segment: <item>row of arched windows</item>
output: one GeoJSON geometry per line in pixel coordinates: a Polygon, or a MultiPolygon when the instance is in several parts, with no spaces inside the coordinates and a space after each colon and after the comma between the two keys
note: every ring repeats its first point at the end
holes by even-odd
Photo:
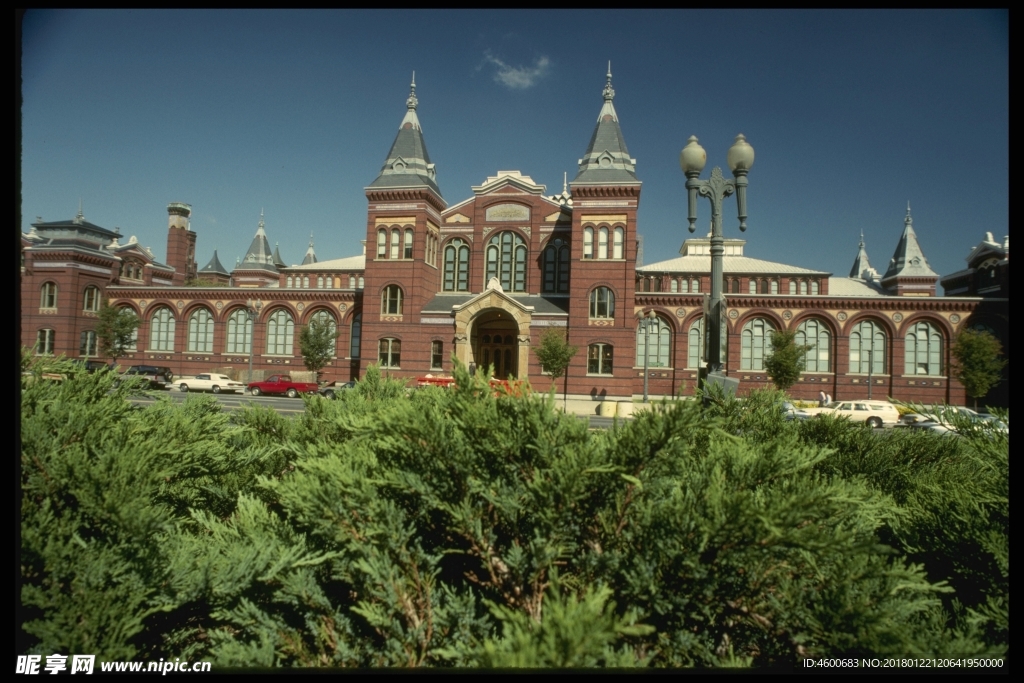
{"type": "Polygon", "coordinates": [[[610,231],[608,227],[601,227],[596,229],[592,227],[585,227],[583,233],[583,259],[623,259],[624,233],[623,228],[617,227],[610,231]],[[595,247],[595,237],[597,242],[595,247]]]}
{"type": "MultiPolygon", "coordinates": [[[[700,293],[700,279],[695,277],[640,276],[637,279],[636,290],[645,292],[700,293]]],[[[771,294],[776,295],[781,293],[781,280],[777,278],[751,278],[747,279],[746,290],[748,294],[771,294]]],[[[819,295],[821,282],[817,279],[803,279],[789,279],[787,292],[791,295],[819,295]]],[[[742,279],[734,277],[725,279],[725,289],[727,293],[740,294],[742,279]]]]}
{"type": "Polygon", "coordinates": [[[410,227],[403,231],[397,228],[393,228],[389,231],[384,228],[378,229],[377,240],[377,259],[413,259],[413,246],[414,230],[410,227]]]}
{"type": "MultiPolygon", "coordinates": [[[[944,337],[935,325],[922,321],[912,325],[905,335],[904,374],[911,375],[941,376],[944,370],[943,359],[944,337]]],[[[884,329],[874,321],[864,320],[854,326],[849,335],[849,357],[848,373],[853,374],[884,374],[888,373],[886,349],[888,338],[884,329]]],[[[823,321],[808,318],[796,328],[796,344],[806,347],[804,372],[832,372],[833,362],[832,334],[823,321]]],[[[646,331],[638,325],[636,333],[636,367],[643,366],[646,353],[648,367],[668,367],[670,363],[670,350],[672,346],[672,331],[667,321],[657,317],[646,331]]],[[[770,339],[775,327],[768,319],[755,318],[746,322],[740,332],[740,370],[764,371],[764,362],[770,353],[770,339]]],[[[704,330],[703,319],[697,319],[690,326],[687,336],[686,368],[699,368],[703,363],[704,330]]]]}
{"type": "MultiPolygon", "coordinates": [[[[285,288],[298,288],[309,289],[313,285],[319,289],[335,289],[335,276],[327,275],[305,276],[292,276],[288,275],[285,280],[285,288]]],[[[364,285],[364,279],[362,275],[349,274],[347,277],[348,289],[362,289],[364,285]]],[[[343,287],[346,280],[345,275],[338,277],[338,288],[343,287]]]]}
{"type": "MultiPolygon", "coordinates": [[[[496,277],[505,291],[521,292],[526,290],[526,271],[528,259],[528,248],[524,239],[517,233],[510,231],[501,231],[487,241],[485,248],[485,284],[496,277]]],[[[569,294],[569,243],[565,240],[557,238],[550,241],[543,251],[543,266],[542,291],[546,293],[569,294]]],[[[442,291],[470,291],[469,273],[471,252],[469,244],[463,238],[454,238],[444,246],[442,291]]]]}

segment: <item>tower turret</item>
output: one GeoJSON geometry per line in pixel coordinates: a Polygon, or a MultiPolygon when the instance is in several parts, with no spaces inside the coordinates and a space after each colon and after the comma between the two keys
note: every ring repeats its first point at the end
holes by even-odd
{"type": "Polygon", "coordinates": [[[195,278],[197,269],[194,256],[195,252],[196,234],[190,230],[191,205],[178,202],[173,202],[167,205],[168,219],[167,264],[174,268],[172,279],[173,284],[180,285],[195,278]]]}

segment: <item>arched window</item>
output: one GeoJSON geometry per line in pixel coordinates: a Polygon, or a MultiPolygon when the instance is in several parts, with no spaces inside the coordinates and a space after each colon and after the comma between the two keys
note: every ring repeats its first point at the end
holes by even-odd
{"type": "Polygon", "coordinates": [[[361,274],[358,278],[357,289],[360,290],[364,289],[364,279],[362,275],[361,274]]]}
{"type": "Polygon", "coordinates": [[[175,320],[174,315],[168,307],[160,307],[152,316],[150,322],[150,333],[149,348],[153,351],[174,351],[175,320]]]}
{"type": "Polygon", "coordinates": [[[356,279],[355,275],[349,275],[348,282],[348,288],[351,289],[355,289],[356,287],[356,279]]]}
{"type": "Polygon", "coordinates": [[[350,337],[350,358],[355,359],[359,359],[361,352],[361,313],[357,313],[352,317],[350,337]]]}
{"type": "Polygon", "coordinates": [[[95,312],[99,310],[100,306],[100,291],[98,287],[90,285],[84,289],[83,304],[83,311],[95,312]]]}
{"type": "Polygon", "coordinates": [[[401,340],[390,338],[384,338],[379,341],[379,365],[383,368],[400,368],[401,344],[401,340]]]}
{"type": "Polygon", "coordinates": [[[569,293],[569,248],[567,242],[561,239],[552,239],[544,250],[544,270],[543,291],[547,293],[569,293]]]}
{"type": "Polygon", "coordinates": [[[598,231],[598,251],[597,258],[602,259],[606,259],[608,256],[608,238],[609,236],[607,227],[601,227],[598,231]]]}
{"type": "Polygon", "coordinates": [[[689,280],[686,278],[682,278],[680,281],[680,293],[689,293],[689,280]]]}
{"type": "Polygon", "coordinates": [[[763,279],[760,282],[760,294],[769,294],[769,284],[767,280],[763,279]]]}
{"type": "Polygon", "coordinates": [[[884,374],[886,370],[886,336],[884,330],[877,324],[867,319],[857,324],[853,329],[850,335],[850,374],[868,374],[870,369],[871,374],[884,374]]]}
{"type": "Polygon", "coordinates": [[[86,357],[95,356],[97,355],[97,336],[95,331],[82,331],[80,337],[80,356],[86,357]]]}
{"type": "Polygon", "coordinates": [[[808,295],[808,282],[805,280],[801,280],[799,283],[800,295],[808,295]]]}
{"type": "Polygon", "coordinates": [[[811,295],[819,295],[819,284],[818,280],[813,280],[811,283],[811,295]]]}
{"type": "Polygon", "coordinates": [[[691,282],[691,293],[700,293],[700,281],[697,279],[693,279],[691,282]]]}
{"type": "Polygon", "coordinates": [[[317,277],[317,288],[319,289],[323,289],[324,287],[324,279],[322,275],[318,276],[317,277]]]}
{"type": "Polygon", "coordinates": [[[775,295],[779,294],[779,282],[776,278],[771,281],[771,294],[775,295]]]}
{"type": "Polygon", "coordinates": [[[623,259],[623,253],[624,231],[622,228],[615,228],[613,238],[613,249],[612,258],[617,259],[623,259]]]}
{"type": "Polygon", "coordinates": [[[704,346],[703,318],[699,318],[690,325],[688,333],[687,358],[687,368],[700,368],[703,362],[704,346]]]}
{"type": "Polygon", "coordinates": [[[402,301],[403,297],[403,293],[401,289],[398,285],[389,285],[382,290],[381,301],[381,313],[389,315],[401,315],[403,311],[403,306],[402,301]]]}
{"type": "Polygon", "coordinates": [[[671,337],[671,329],[668,322],[659,317],[646,323],[648,329],[644,330],[644,325],[638,325],[636,332],[636,347],[637,351],[636,362],[637,367],[643,367],[646,352],[648,367],[669,367],[670,361],[671,337]]]}
{"type": "Polygon", "coordinates": [[[731,292],[736,294],[740,293],[740,282],[738,278],[733,278],[731,285],[731,292]]]}
{"type": "Polygon", "coordinates": [[[377,258],[380,259],[386,258],[387,252],[387,234],[385,229],[378,230],[377,243],[377,258]]]}
{"type": "MultiPolygon", "coordinates": [[[[327,324],[331,333],[336,335],[337,329],[337,323],[335,318],[327,311],[323,309],[319,310],[311,316],[310,321],[318,321],[322,324],[327,324]]],[[[336,339],[331,339],[330,352],[331,357],[336,357],[336,339]]]]}
{"type": "Polygon", "coordinates": [[[938,376],[942,374],[942,354],[943,336],[935,326],[927,322],[918,322],[911,326],[905,337],[905,364],[904,373],[908,375],[916,374],[938,376]]]}
{"type": "Polygon", "coordinates": [[[614,318],[614,294],[611,289],[604,287],[597,287],[590,293],[590,318],[614,318]]]}
{"type": "Polygon", "coordinates": [[[756,318],[747,322],[742,329],[741,338],[741,370],[764,370],[764,360],[770,351],[770,337],[775,328],[766,320],[761,318],[756,318]]]}
{"type": "Polygon", "coordinates": [[[788,290],[790,295],[797,295],[797,285],[795,280],[790,279],[788,283],[788,290]]]}
{"type": "Polygon", "coordinates": [[[671,278],[670,289],[671,293],[677,293],[679,288],[678,287],[678,282],[674,277],[672,280],[671,278]]]}
{"type": "Polygon", "coordinates": [[[50,282],[45,282],[41,288],[41,293],[40,308],[55,309],[57,306],[57,287],[56,283],[50,282]]]}
{"type": "Polygon", "coordinates": [[[470,256],[470,250],[466,242],[461,239],[452,239],[446,246],[444,252],[444,268],[443,291],[468,291],[468,271],[470,256]]]}
{"type": "Polygon", "coordinates": [[[225,352],[229,354],[248,354],[250,350],[250,345],[252,333],[252,323],[246,309],[238,308],[232,312],[227,321],[227,335],[225,352]]]}
{"type": "Polygon", "coordinates": [[[333,289],[334,287],[334,277],[329,275],[325,277],[325,285],[327,289],[333,289]]]}
{"type": "Polygon", "coordinates": [[[431,370],[443,370],[443,342],[435,340],[431,344],[431,370]]]}
{"type": "Polygon", "coordinates": [[[612,375],[613,348],[611,344],[597,343],[588,346],[588,374],[612,375]]]}
{"type": "Polygon", "coordinates": [[[212,353],[213,349],[214,323],[213,317],[207,308],[198,308],[189,316],[187,351],[203,353],[212,353]]]}
{"type": "Polygon", "coordinates": [[[293,288],[294,283],[293,276],[288,276],[286,280],[286,288],[293,288]]]}
{"type": "Polygon", "coordinates": [[[408,259],[413,259],[413,231],[411,228],[405,230],[404,237],[404,247],[403,258],[408,259]]]}
{"type": "Polygon", "coordinates": [[[55,331],[52,329],[40,329],[37,333],[37,340],[35,350],[35,355],[53,355],[55,346],[55,331]]]}
{"type": "Polygon", "coordinates": [[[525,273],[527,258],[527,248],[523,239],[516,233],[509,231],[505,231],[494,236],[488,241],[486,249],[486,267],[485,284],[493,277],[497,277],[505,291],[521,292],[525,290],[525,273]]]}
{"type": "Polygon", "coordinates": [[[308,276],[303,276],[303,288],[308,289],[310,284],[310,281],[308,276]]]}
{"type": "Polygon", "coordinates": [[[288,311],[283,309],[278,309],[271,314],[267,323],[267,355],[293,355],[294,326],[294,319],[288,311]]]}
{"type": "Polygon", "coordinates": [[[393,229],[391,233],[390,254],[390,259],[395,259],[399,258],[400,240],[401,238],[399,229],[393,229]]]}
{"type": "Polygon", "coordinates": [[[751,278],[748,284],[748,290],[749,294],[757,294],[757,284],[755,279],[751,278]]]}
{"type": "Polygon", "coordinates": [[[584,229],[583,252],[583,259],[593,259],[593,245],[594,233],[593,228],[589,227],[584,229]]]}
{"type": "Polygon", "coordinates": [[[820,321],[815,319],[808,319],[799,325],[796,332],[795,343],[799,346],[806,345],[810,347],[805,354],[805,372],[830,372],[831,366],[830,361],[831,337],[828,327],[820,321]]]}

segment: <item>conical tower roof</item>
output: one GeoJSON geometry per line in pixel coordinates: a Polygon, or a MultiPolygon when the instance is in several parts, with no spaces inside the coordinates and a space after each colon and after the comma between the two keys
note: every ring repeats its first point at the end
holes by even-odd
{"type": "Polygon", "coordinates": [[[242,269],[256,269],[277,271],[266,234],[263,211],[262,209],[257,231],[250,246],[239,267],[242,269]]]}
{"type": "Polygon", "coordinates": [[[275,248],[273,254],[273,262],[275,266],[279,268],[286,267],[285,263],[281,257],[279,251],[279,244],[275,242],[275,248]]]}
{"type": "Polygon", "coordinates": [[[877,280],[879,277],[877,271],[870,265],[864,242],[863,232],[861,232],[859,246],[859,250],[851,269],[849,277],[851,278],[869,280],[877,280]]]}
{"type": "Polygon", "coordinates": [[[301,265],[308,265],[313,264],[317,262],[317,258],[314,249],[312,234],[311,235],[309,245],[306,253],[301,265]]]}
{"type": "Polygon", "coordinates": [[[217,252],[215,249],[213,256],[207,265],[202,268],[199,273],[217,274],[228,275],[228,273],[219,260],[217,252]]]}
{"type": "Polygon", "coordinates": [[[579,171],[572,184],[585,183],[631,184],[639,182],[635,174],[635,160],[630,157],[620,128],[619,121],[613,102],[615,94],[611,82],[612,76],[609,62],[607,81],[602,93],[604,102],[600,111],[595,128],[586,153],[579,163],[579,171]]]}
{"type": "Polygon", "coordinates": [[[904,230],[888,268],[884,276],[883,281],[898,277],[939,277],[936,273],[930,268],[918,242],[913,226],[909,202],[908,204],[904,230]]]}
{"type": "Polygon", "coordinates": [[[436,182],[434,165],[430,161],[417,114],[418,100],[415,93],[415,74],[413,74],[410,94],[407,100],[407,111],[400,125],[399,131],[377,178],[370,184],[369,188],[395,188],[428,187],[440,196],[440,191],[436,182]]]}

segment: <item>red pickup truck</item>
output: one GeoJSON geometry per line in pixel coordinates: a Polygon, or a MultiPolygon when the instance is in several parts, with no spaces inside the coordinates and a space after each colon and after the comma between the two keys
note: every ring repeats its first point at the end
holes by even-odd
{"type": "Polygon", "coordinates": [[[301,393],[317,393],[319,387],[316,383],[300,382],[294,382],[289,375],[273,375],[263,381],[249,383],[248,388],[252,396],[258,396],[262,394],[275,395],[284,394],[291,398],[295,398],[301,393]]]}

